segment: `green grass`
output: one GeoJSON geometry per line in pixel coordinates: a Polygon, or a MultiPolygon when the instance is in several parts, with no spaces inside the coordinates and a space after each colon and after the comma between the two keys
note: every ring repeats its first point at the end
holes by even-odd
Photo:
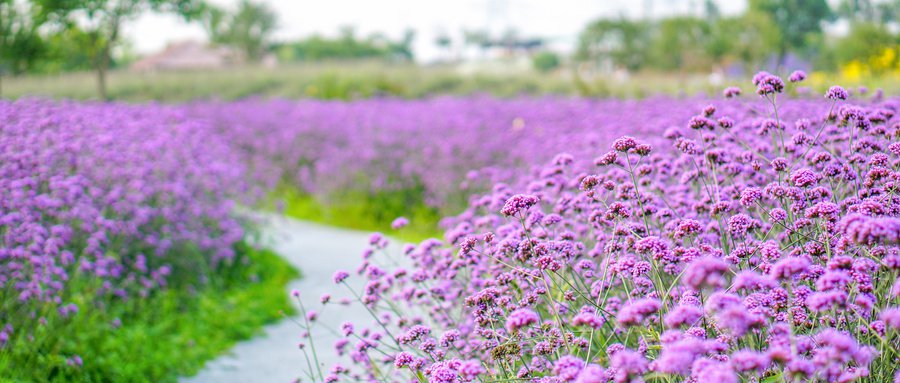
{"type": "Polygon", "coordinates": [[[375,194],[365,193],[347,193],[339,198],[333,198],[329,201],[322,201],[314,196],[298,192],[296,189],[281,185],[269,197],[268,208],[273,209],[277,202],[283,205],[283,212],[286,216],[346,228],[368,231],[378,231],[403,241],[418,242],[431,237],[442,238],[441,230],[438,225],[441,215],[436,209],[426,206],[417,195],[415,191],[397,192],[384,192],[375,194]],[[399,216],[406,217],[411,222],[408,226],[399,230],[391,230],[390,223],[399,216]]]}
{"type": "Polygon", "coordinates": [[[66,320],[54,312],[47,314],[47,325],[36,325],[31,334],[34,340],[0,352],[0,381],[22,382],[175,382],[179,376],[193,375],[201,369],[204,363],[230,348],[237,341],[251,337],[259,332],[262,326],[293,312],[285,288],[287,283],[299,273],[272,251],[256,250],[242,243],[237,245],[238,257],[234,263],[215,270],[205,287],[195,290],[187,286],[175,286],[142,299],[136,297],[128,300],[97,298],[94,292],[97,286],[88,277],[76,276],[69,283],[70,301],[77,302],[80,308],[78,313],[66,320]],[[81,367],[68,366],[65,359],[79,355],[84,361],[81,367]],[[114,323],[118,321],[122,323],[117,329],[114,323]]]}
{"type": "MultiPolygon", "coordinates": [[[[200,99],[236,99],[255,96],[298,98],[351,99],[387,95],[398,97],[413,98],[436,94],[467,94],[485,92],[500,96],[512,96],[522,93],[565,93],[574,91],[564,73],[557,76],[538,76],[531,72],[463,74],[450,67],[425,67],[408,64],[389,64],[377,62],[334,62],[284,65],[276,68],[244,67],[215,70],[137,73],[126,70],[116,70],[109,74],[108,93],[112,99],[128,101],[155,101],[176,102],[200,99]]],[[[13,99],[28,96],[77,99],[97,99],[95,75],[89,71],[54,75],[30,75],[3,79],[2,97],[13,99]]]]}
{"type": "MultiPolygon", "coordinates": [[[[728,79],[720,83],[712,83],[707,73],[640,72],[618,77],[602,72],[579,71],[565,66],[547,74],[500,63],[466,71],[447,65],[426,66],[372,61],[352,62],[320,62],[283,65],[272,69],[251,66],[199,71],[159,72],[134,72],[122,69],[109,73],[108,90],[111,99],[137,102],[153,100],[167,102],[177,102],[202,99],[238,99],[254,96],[296,98],[355,99],[386,95],[403,98],[418,98],[435,95],[466,95],[484,93],[500,97],[548,94],[591,97],[642,98],[663,94],[677,97],[701,94],[717,97],[726,86],[741,86],[748,95],[753,93],[749,77],[728,79]]],[[[29,75],[2,79],[2,97],[14,99],[27,96],[35,96],[84,100],[97,98],[95,75],[91,71],[53,75],[29,75]]],[[[900,90],[900,74],[850,78],[834,73],[813,72],[803,85],[812,88],[812,94],[817,97],[832,85],[839,84],[849,88],[866,86],[872,89],[881,88],[890,96],[900,90]]]]}

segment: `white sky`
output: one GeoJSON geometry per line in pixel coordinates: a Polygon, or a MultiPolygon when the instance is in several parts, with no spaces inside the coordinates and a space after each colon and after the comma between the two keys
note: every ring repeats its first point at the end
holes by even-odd
{"type": "MultiPolygon", "coordinates": [[[[498,34],[513,27],[521,36],[550,38],[551,43],[564,49],[572,44],[580,30],[590,21],[602,16],[614,17],[621,14],[633,17],[645,16],[649,7],[652,17],[701,9],[704,0],[415,0],[255,0],[265,2],[279,14],[279,24],[276,40],[297,39],[315,34],[334,35],[344,26],[353,26],[361,37],[377,31],[397,39],[408,27],[417,31],[414,47],[418,60],[428,61],[441,53],[434,43],[436,36],[443,32],[456,39],[463,29],[487,29],[498,34]]],[[[126,26],[125,35],[136,52],[143,54],[160,50],[170,42],[188,39],[206,41],[206,35],[198,24],[190,25],[171,15],[146,15],[126,26]]],[[[724,14],[741,12],[746,7],[746,0],[715,0],[724,14]]],[[[238,0],[210,0],[216,4],[228,8],[236,4],[238,0]]]]}

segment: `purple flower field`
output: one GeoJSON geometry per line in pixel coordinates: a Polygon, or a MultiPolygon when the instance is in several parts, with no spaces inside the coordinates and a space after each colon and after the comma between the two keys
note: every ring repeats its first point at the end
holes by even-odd
{"type": "MultiPolygon", "coordinates": [[[[544,382],[881,382],[893,380],[900,353],[900,125],[895,117],[900,100],[874,95],[852,95],[837,86],[820,98],[787,99],[781,92],[795,85],[763,72],[754,79],[757,94],[743,95],[729,87],[722,97],[628,101],[551,98],[496,99],[483,97],[406,100],[378,99],[343,102],[251,99],[231,102],[195,102],[181,105],[94,103],[38,100],[0,101],[0,353],[27,346],[48,317],[63,318],[104,307],[70,299],[87,280],[98,296],[137,300],[167,289],[173,279],[202,277],[235,257],[234,247],[253,225],[239,217],[237,206],[251,208],[277,186],[286,184],[327,201],[346,196],[415,191],[427,204],[446,213],[444,238],[406,245],[400,254],[389,254],[387,237],[375,233],[358,270],[338,271],[333,301],[299,294],[311,311],[353,300],[369,307],[372,322],[338,324],[345,339],[317,350],[345,355],[347,364],[305,368],[311,381],[544,382]],[[348,277],[365,280],[363,291],[349,291],[348,277]]],[[[303,339],[302,354],[311,357],[313,339],[303,339]]],[[[410,223],[401,217],[393,225],[395,229],[410,223]]]]}
{"type": "MultiPolygon", "coordinates": [[[[759,94],[736,99],[708,101],[706,107],[679,101],[648,101],[613,121],[621,130],[611,132],[589,127],[554,144],[554,139],[511,142],[509,152],[525,152],[524,166],[510,168],[491,190],[472,197],[466,212],[452,218],[444,237],[404,246],[401,254],[389,254],[387,237],[375,233],[353,277],[343,270],[335,274],[335,302],[355,301],[368,307],[373,321],[340,325],[344,337],[329,350],[345,356],[347,364],[305,368],[311,381],[512,382],[879,382],[894,381],[900,355],[900,280],[900,126],[896,121],[897,99],[852,99],[846,90],[835,86],[821,99],[785,100],[778,97],[787,85],[779,78],[762,72],[753,80],[759,94]],[[536,168],[536,157],[549,158],[545,149],[566,149],[536,168]],[[364,289],[352,290],[347,278],[363,279],[364,289]],[[599,146],[585,145],[596,134],[599,146]]],[[[305,339],[299,346],[308,359],[313,357],[315,339],[305,339]]]]}
{"type": "Polygon", "coordinates": [[[109,105],[29,100],[16,102],[0,102],[0,148],[3,160],[0,164],[0,299],[0,345],[10,346],[23,341],[49,306],[55,306],[63,317],[78,311],[78,306],[67,300],[66,282],[77,274],[90,276],[101,282],[98,294],[126,297],[130,295],[147,296],[152,290],[165,287],[168,274],[184,271],[172,269],[173,259],[185,245],[195,247],[207,256],[204,262],[211,265],[233,258],[232,245],[244,237],[242,224],[231,213],[236,201],[249,196],[245,170],[229,146],[207,126],[170,107],[109,105]]]}

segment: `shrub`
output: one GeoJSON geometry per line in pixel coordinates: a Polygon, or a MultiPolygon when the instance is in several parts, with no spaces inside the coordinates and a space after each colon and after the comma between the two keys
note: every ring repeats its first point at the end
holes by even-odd
{"type": "Polygon", "coordinates": [[[560,66],[561,62],[559,57],[556,53],[550,52],[540,52],[534,55],[532,59],[532,64],[535,70],[542,72],[548,72],[552,71],[560,66]]]}

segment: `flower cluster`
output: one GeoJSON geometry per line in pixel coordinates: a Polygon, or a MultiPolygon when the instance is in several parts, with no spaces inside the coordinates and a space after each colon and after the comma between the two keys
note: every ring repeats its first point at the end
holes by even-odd
{"type": "MultiPolygon", "coordinates": [[[[51,320],[78,315],[79,309],[102,310],[104,300],[121,300],[144,296],[167,285],[176,274],[201,277],[200,270],[180,269],[179,264],[211,269],[234,258],[234,244],[244,236],[243,224],[233,216],[234,201],[246,194],[246,173],[240,159],[210,125],[188,117],[177,107],[141,105],[59,102],[27,99],[18,101],[0,101],[0,215],[0,308],[0,351],[28,349],[39,328],[51,320]],[[85,297],[93,307],[81,307],[71,299],[84,291],[67,291],[67,285],[77,278],[82,286],[95,286],[97,308],[92,297],[85,297]],[[186,262],[186,256],[198,256],[186,262]]],[[[80,357],[70,358],[70,366],[81,365],[80,357]]]]}
{"type": "MultiPolygon", "coordinates": [[[[372,324],[357,323],[361,335],[340,340],[337,348],[358,340],[349,356],[355,367],[344,372],[347,380],[458,382],[464,381],[613,382],[669,381],[674,382],[880,382],[893,381],[900,349],[900,170],[898,100],[847,101],[847,91],[833,87],[825,98],[801,100],[774,97],[789,85],[770,73],[753,78],[762,102],[718,101],[677,122],[648,120],[657,134],[627,131],[631,137],[607,138],[604,147],[585,150],[567,146],[565,161],[549,160],[545,166],[519,171],[517,177],[495,185],[489,192],[473,196],[466,212],[444,220],[449,228],[443,241],[432,239],[402,248],[402,260],[368,257],[357,273],[364,281],[364,291],[347,291],[372,313],[372,324]]],[[[791,84],[804,80],[805,74],[794,73],[791,84]]],[[[738,92],[730,88],[724,95],[737,98],[738,92]]]]}

